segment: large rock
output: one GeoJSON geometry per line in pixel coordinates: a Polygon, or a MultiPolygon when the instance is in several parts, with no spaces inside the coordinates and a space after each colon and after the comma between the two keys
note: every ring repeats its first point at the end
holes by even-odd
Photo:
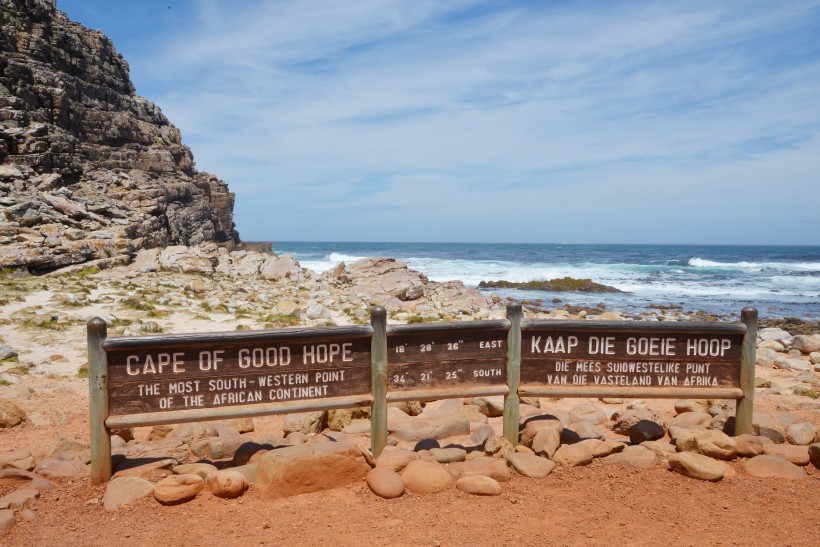
{"type": "Polygon", "coordinates": [[[809,422],[799,422],[787,425],[785,429],[785,435],[786,439],[790,444],[797,445],[807,445],[812,444],[817,433],[817,429],[809,422]]]}
{"type": "Polygon", "coordinates": [[[0,399],[0,428],[9,428],[17,426],[25,420],[26,416],[25,412],[21,408],[11,401],[4,399],[0,399]]]}
{"type": "Polygon", "coordinates": [[[444,466],[436,462],[420,460],[414,460],[408,464],[402,473],[401,477],[406,489],[414,493],[422,494],[435,493],[440,492],[448,488],[452,482],[452,478],[450,474],[444,466]]]}
{"type": "Polygon", "coordinates": [[[607,456],[603,458],[604,462],[626,467],[639,468],[645,468],[653,466],[657,461],[657,457],[654,451],[644,447],[642,444],[637,446],[627,446],[621,451],[607,456]]]}
{"type": "Polygon", "coordinates": [[[807,476],[805,471],[800,467],[790,462],[781,456],[769,455],[764,454],[752,458],[742,463],[743,470],[752,476],[766,478],[801,479],[807,476]]]}
{"type": "Polygon", "coordinates": [[[410,462],[419,458],[418,454],[410,450],[399,449],[397,450],[386,450],[376,459],[376,467],[392,469],[395,472],[401,472],[410,462]]]}
{"type": "Polygon", "coordinates": [[[783,444],[776,444],[772,443],[764,446],[764,454],[770,455],[779,456],[794,464],[802,466],[808,465],[810,460],[808,446],[798,446],[783,444]]]}
{"type": "MultiPolygon", "coordinates": [[[[241,496],[248,487],[248,482],[244,474],[234,469],[224,469],[208,475],[205,481],[209,490],[214,496],[231,499],[241,496]]],[[[257,464],[257,473],[258,475],[259,469],[257,464]]]]}
{"type": "Polygon", "coordinates": [[[301,445],[281,448],[267,452],[257,461],[257,481],[265,495],[272,497],[282,497],[341,487],[365,477],[370,468],[357,445],[349,442],[325,442],[308,445],[301,445]]]}
{"type": "Polygon", "coordinates": [[[89,261],[104,268],[127,259],[132,251],[156,247],[203,244],[232,246],[239,242],[232,216],[234,197],[222,180],[195,169],[191,150],[181,142],[181,134],[155,105],[138,96],[129,78],[128,65],[106,36],[69,21],[53,1],[4,2],[0,44],[3,69],[0,73],[3,110],[0,150],[6,199],[0,207],[9,226],[7,240],[0,249],[0,266],[44,271],[89,261]]]}
{"type": "Polygon", "coordinates": [[[655,422],[650,420],[639,420],[630,430],[629,435],[631,443],[636,445],[648,441],[652,441],[661,439],[665,436],[666,431],[662,426],[655,422]]]}
{"type": "Polygon", "coordinates": [[[2,509],[0,512],[0,537],[6,536],[10,533],[14,526],[16,522],[13,510],[7,509],[2,509]]]}
{"type": "Polygon", "coordinates": [[[151,494],[154,488],[154,484],[147,480],[136,477],[119,477],[111,480],[108,484],[102,500],[105,510],[113,510],[136,501],[151,494]]]}
{"type": "Polygon", "coordinates": [[[405,487],[402,478],[398,473],[387,467],[377,467],[370,470],[366,477],[366,481],[372,492],[382,498],[389,499],[400,497],[405,492],[405,487]]]}
{"type": "Polygon", "coordinates": [[[396,425],[392,430],[392,435],[400,440],[408,442],[415,442],[426,439],[445,439],[450,437],[470,434],[470,422],[466,415],[459,414],[449,414],[425,418],[423,415],[405,420],[396,425]]]}
{"type": "Polygon", "coordinates": [[[689,452],[681,452],[670,456],[668,462],[670,468],[675,471],[685,476],[701,480],[716,482],[722,480],[726,471],[726,464],[700,454],[689,452]]]}
{"type": "Polygon", "coordinates": [[[544,429],[554,429],[557,431],[559,438],[563,428],[561,421],[554,419],[529,419],[520,433],[520,443],[525,446],[531,447],[534,439],[538,432],[544,429]]]}
{"type": "Polygon", "coordinates": [[[635,408],[616,413],[613,417],[614,423],[612,427],[613,431],[624,435],[628,435],[632,428],[641,420],[649,420],[658,423],[661,427],[665,427],[666,422],[662,416],[657,412],[651,409],[645,408],[635,408]]]}
{"type": "Polygon", "coordinates": [[[508,456],[508,462],[518,473],[524,476],[532,478],[541,478],[546,476],[552,472],[556,465],[554,462],[539,456],[523,453],[513,453],[508,456]]]}
{"type": "Polygon", "coordinates": [[[315,412],[293,413],[286,415],[283,426],[285,435],[292,432],[297,432],[305,434],[314,433],[319,433],[323,430],[327,423],[328,411],[313,411],[315,412]]]}
{"type": "Polygon", "coordinates": [[[13,468],[29,471],[33,470],[35,466],[35,460],[30,450],[25,448],[18,448],[6,452],[0,453],[0,469],[13,468]]]}
{"type": "Polygon", "coordinates": [[[192,474],[180,474],[169,476],[157,483],[153,492],[155,499],[163,505],[173,505],[186,502],[193,499],[203,490],[205,483],[200,475],[192,474]]]}
{"type": "Polygon", "coordinates": [[[569,445],[562,445],[555,453],[551,460],[565,467],[575,467],[590,464],[593,460],[593,453],[592,449],[588,444],[581,443],[569,445]]]}
{"type": "Polygon", "coordinates": [[[449,470],[450,474],[456,479],[467,476],[476,475],[481,475],[490,477],[500,482],[505,482],[511,480],[511,474],[506,462],[506,460],[484,457],[481,457],[468,461],[451,464],[449,470]]]}
{"type": "Polygon", "coordinates": [[[791,346],[805,354],[809,354],[820,351],[820,334],[814,334],[808,335],[798,335],[794,336],[791,346]]]}
{"type": "Polygon", "coordinates": [[[820,442],[816,442],[809,446],[809,454],[810,460],[812,464],[815,468],[820,469],[820,442]]]}
{"type": "Polygon", "coordinates": [[[500,495],[502,491],[501,485],[495,480],[487,476],[476,475],[459,478],[456,483],[457,489],[466,493],[476,495],[484,495],[489,496],[500,495]]]}

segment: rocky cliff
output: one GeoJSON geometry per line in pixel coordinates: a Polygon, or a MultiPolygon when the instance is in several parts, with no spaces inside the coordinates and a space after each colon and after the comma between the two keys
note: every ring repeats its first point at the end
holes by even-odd
{"type": "Polygon", "coordinates": [[[180,131],[170,123],[157,106],[137,95],[129,77],[129,66],[105,35],[72,22],[56,8],[55,0],[0,0],[0,266],[42,271],[94,260],[124,262],[139,249],[212,242],[231,247],[240,241],[232,219],[234,196],[223,181],[212,175],[195,170],[191,150],[181,142],[180,131]]]}

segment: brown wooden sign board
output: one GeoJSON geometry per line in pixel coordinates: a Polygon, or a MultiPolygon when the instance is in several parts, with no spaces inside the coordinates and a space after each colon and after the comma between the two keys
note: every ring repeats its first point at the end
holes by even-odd
{"type": "Polygon", "coordinates": [[[309,330],[302,329],[129,338],[113,338],[105,341],[104,347],[108,356],[109,386],[109,402],[111,414],[147,413],[289,401],[369,394],[371,385],[370,327],[340,327],[309,330]]]}
{"type": "Polygon", "coordinates": [[[388,389],[393,391],[414,390],[424,390],[437,388],[506,385],[507,332],[509,323],[505,321],[477,321],[468,323],[392,326],[387,329],[387,371],[388,389]]]}
{"type": "Polygon", "coordinates": [[[626,388],[739,388],[742,345],[746,328],[742,325],[703,323],[669,324],[596,322],[534,321],[522,325],[521,386],[550,386],[611,388],[613,395],[626,388]]]}

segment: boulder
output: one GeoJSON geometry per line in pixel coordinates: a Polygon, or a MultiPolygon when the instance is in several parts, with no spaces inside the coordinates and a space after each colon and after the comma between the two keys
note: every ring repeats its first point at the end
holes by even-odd
{"type": "Polygon", "coordinates": [[[820,334],[815,333],[810,335],[795,335],[791,343],[792,348],[798,350],[803,353],[808,355],[814,352],[820,352],[820,334]]]}
{"type": "Polygon", "coordinates": [[[192,463],[190,464],[185,464],[177,465],[172,468],[173,473],[178,474],[193,474],[198,476],[203,479],[204,479],[210,474],[219,470],[213,465],[205,463],[192,463]]]}
{"type": "Polygon", "coordinates": [[[579,438],[584,439],[593,439],[602,440],[606,437],[604,433],[597,425],[590,422],[584,422],[575,423],[574,429],[579,438]]]}
{"type": "Polygon", "coordinates": [[[38,462],[34,470],[40,475],[49,478],[74,478],[83,476],[88,474],[89,470],[88,466],[81,462],[50,459],[45,459],[38,462]]]}
{"type": "Polygon", "coordinates": [[[449,448],[434,448],[430,450],[430,454],[434,457],[437,462],[442,463],[451,463],[465,461],[467,453],[465,449],[454,447],[449,448]]]}
{"type": "Polygon", "coordinates": [[[555,452],[561,444],[561,433],[557,428],[549,427],[537,432],[530,443],[530,447],[537,455],[552,459],[555,452]]]}
{"type": "Polygon", "coordinates": [[[0,429],[5,428],[9,428],[17,426],[25,420],[26,416],[25,412],[21,408],[11,401],[4,399],[0,399],[0,429]]]}
{"type": "Polygon", "coordinates": [[[764,454],[769,455],[779,456],[796,465],[804,466],[808,464],[810,460],[808,446],[800,446],[784,444],[775,444],[773,443],[764,445],[764,454]]]}
{"type": "Polygon", "coordinates": [[[436,462],[420,460],[414,460],[407,465],[401,475],[402,480],[406,489],[414,493],[421,494],[425,494],[441,492],[449,487],[452,481],[452,477],[444,466],[436,462]]]}
{"type": "Polygon", "coordinates": [[[186,502],[192,500],[203,490],[205,483],[200,475],[192,474],[177,474],[166,477],[156,484],[153,491],[154,497],[158,502],[164,505],[173,505],[186,502]]]}
{"type": "Polygon", "coordinates": [[[17,510],[22,509],[33,504],[40,496],[39,490],[32,488],[20,488],[3,496],[0,496],[0,510],[5,509],[13,509],[17,510]]]}
{"type": "Polygon", "coordinates": [[[587,422],[594,424],[600,424],[606,422],[608,418],[606,414],[599,406],[593,403],[582,403],[574,406],[570,411],[570,423],[587,422]]]}
{"type": "Polygon", "coordinates": [[[481,475],[490,477],[500,482],[505,482],[511,480],[511,474],[506,462],[506,460],[484,457],[480,457],[469,461],[455,463],[450,465],[449,470],[450,474],[456,479],[467,476],[476,475],[481,475]]]}
{"type": "Polygon", "coordinates": [[[473,399],[471,404],[477,407],[482,414],[488,417],[498,417],[503,415],[504,411],[504,396],[486,396],[484,397],[478,397],[473,399]]]}
{"type": "Polygon", "coordinates": [[[742,463],[742,467],[745,472],[755,477],[768,478],[797,479],[801,479],[807,476],[805,471],[800,467],[792,463],[780,456],[763,454],[752,458],[742,463]]]}
{"type": "Polygon", "coordinates": [[[224,469],[208,475],[205,481],[209,490],[214,496],[231,499],[241,496],[248,487],[248,482],[243,474],[233,469],[224,469]]]}
{"type": "Polygon", "coordinates": [[[668,422],[670,426],[708,426],[712,419],[712,416],[705,409],[700,411],[683,412],[678,414],[668,422]]]}
{"type": "Polygon", "coordinates": [[[35,461],[30,450],[25,448],[20,448],[0,453],[0,469],[13,468],[29,471],[33,470],[35,466],[35,461]]]}
{"type": "Polygon", "coordinates": [[[666,430],[656,422],[649,420],[639,420],[630,430],[629,435],[631,443],[637,445],[646,441],[652,441],[662,439],[666,434],[666,430]]]}
{"type": "Polygon", "coordinates": [[[463,477],[457,480],[456,484],[456,488],[461,491],[469,494],[491,496],[500,495],[502,491],[501,485],[495,480],[487,476],[476,475],[463,477]]]}
{"type": "Polygon", "coordinates": [[[328,411],[314,411],[316,412],[293,413],[286,415],[284,420],[283,429],[286,436],[292,432],[297,432],[305,434],[314,433],[319,433],[326,427],[328,411]]]}
{"type": "Polygon", "coordinates": [[[459,414],[449,414],[426,418],[423,415],[405,420],[396,426],[392,433],[397,439],[408,442],[414,442],[426,439],[444,439],[450,437],[470,434],[470,421],[466,416],[459,414]]]}
{"type": "Polygon", "coordinates": [[[685,476],[695,479],[716,482],[723,479],[727,468],[725,464],[701,454],[690,452],[682,452],[670,456],[668,462],[670,469],[685,476]]]}
{"type": "Polygon", "coordinates": [[[755,412],[753,416],[753,427],[756,435],[766,437],[773,441],[775,443],[781,443],[785,442],[785,432],[783,427],[769,414],[765,412],[755,412]]]}
{"type": "Polygon", "coordinates": [[[603,458],[604,462],[626,467],[639,468],[645,468],[653,466],[657,461],[657,457],[654,451],[644,447],[641,445],[636,446],[626,446],[622,451],[607,456],[603,458]]]}
{"type": "Polygon", "coordinates": [[[518,473],[524,476],[532,478],[541,478],[547,476],[552,472],[556,465],[555,463],[547,459],[534,455],[516,452],[509,455],[507,461],[518,473]]]}
{"type": "Polygon", "coordinates": [[[103,506],[106,510],[113,510],[125,505],[130,504],[152,493],[154,488],[154,484],[144,479],[136,477],[120,477],[111,480],[108,484],[102,500],[103,506]]]}
{"type": "Polygon", "coordinates": [[[387,467],[377,467],[370,470],[366,476],[366,483],[373,493],[380,497],[387,499],[391,499],[399,497],[404,494],[405,488],[402,477],[398,473],[387,467]]]}
{"type": "Polygon", "coordinates": [[[516,450],[514,447],[504,436],[493,435],[484,442],[484,451],[487,455],[491,455],[498,458],[505,458],[516,450]]]}
{"type": "Polygon", "coordinates": [[[810,461],[815,468],[820,469],[820,442],[815,442],[809,446],[809,455],[810,461]]]}
{"type": "Polygon", "coordinates": [[[737,453],[738,456],[748,458],[763,454],[765,444],[771,444],[772,442],[769,438],[757,436],[749,434],[744,434],[733,437],[736,443],[737,453]]]}
{"type": "Polygon", "coordinates": [[[9,509],[0,509],[0,537],[10,534],[16,522],[13,510],[9,509]]]}
{"type": "Polygon", "coordinates": [[[392,470],[397,473],[403,470],[410,462],[419,458],[418,454],[410,450],[398,449],[400,450],[389,450],[383,451],[381,455],[376,459],[376,467],[381,468],[387,468],[392,470]]]}
{"type": "Polygon", "coordinates": [[[643,420],[648,420],[653,421],[665,428],[666,422],[662,416],[657,412],[651,409],[645,408],[635,408],[613,414],[614,423],[612,427],[613,431],[620,434],[628,435],[634,425],[643,420]]]}
{"type": "MultiPolygon", "coordinates": [[[[624,450],[626,446],[624,443],[616,441],[602,441],[601,443],[592,448],[594,458],[600,458],[608,456],[612,454],[618,453],[624,450]]],[[[649,444],[656,441],[648,441],[642,444],[649,444]]]]}
{"type": "Polygon", "coordinates": [[[117,466],[114,477],[138,477],[148,480],[152,480],[165,477],[173,473],[172,469],[179,463],[176,460],[168,458],[147,462],[149,463],[139,464],[139,460],[125,460],[117,466]]]}
{"type": "Polygon", "coordinates": [[[250,437],[236,434],[231,436],[209,437],[202,438],[194,442],[191,446],[191,451],[194,455],[211,460],[218,460],[228,458],[233,458],[241,446],[247,443],[253,443],[250,437]]]}
{"type": "Polygon", "coordinates": [[[371,468],[365,460],[359,447],[352,442],[324,442],[308,445],[304,444],[271,450],[263,455],[257,462],[257,480],[265,496],[272,497],[283,497],[341,487],[364,478],[371,468]]]}
{"type": "Polygon", "coordinates": [[[556,429],[560,439],[560,434],[563,430],[563,426],[561,422],[556,419],[529,419],[520,434],[520,444],[528,447],[532,447],[533,440],[539,430],[548,429],[556,429]]]}
{"type": "Polygon", "coordinates": [[[817,433],[817,429],[809,422],[800,422],[790,424],[785,427],[785,437],[788,442],[793,445],[807,445],[812,444],[817,433]]]}
{"type": "Polygon", "coordinates": [[[589,445],[579,443],[577,444],[560,446],[551,459],[555,462],[566,467],[573,467],[586,465],[592,462],[593,458],[593,452],[589,445]]]}

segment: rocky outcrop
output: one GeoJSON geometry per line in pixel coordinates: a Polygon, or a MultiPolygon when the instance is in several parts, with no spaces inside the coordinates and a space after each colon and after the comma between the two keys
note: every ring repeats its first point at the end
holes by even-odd
{"type": "Polygon", "coordinates": [[[181,142],[180,131],[169,122],[156,105],[137,95],[129,77],[129,66],[105,35],[68,20],[52,0],[0,0],[0,235],[0,266],[43,270],[121,255],[128,255],[139,249],[213,242],[230,247],[239,241],[232,217],[234,197],[225,183],[211,174],[196,171],[191,150],[181,142]]]}

